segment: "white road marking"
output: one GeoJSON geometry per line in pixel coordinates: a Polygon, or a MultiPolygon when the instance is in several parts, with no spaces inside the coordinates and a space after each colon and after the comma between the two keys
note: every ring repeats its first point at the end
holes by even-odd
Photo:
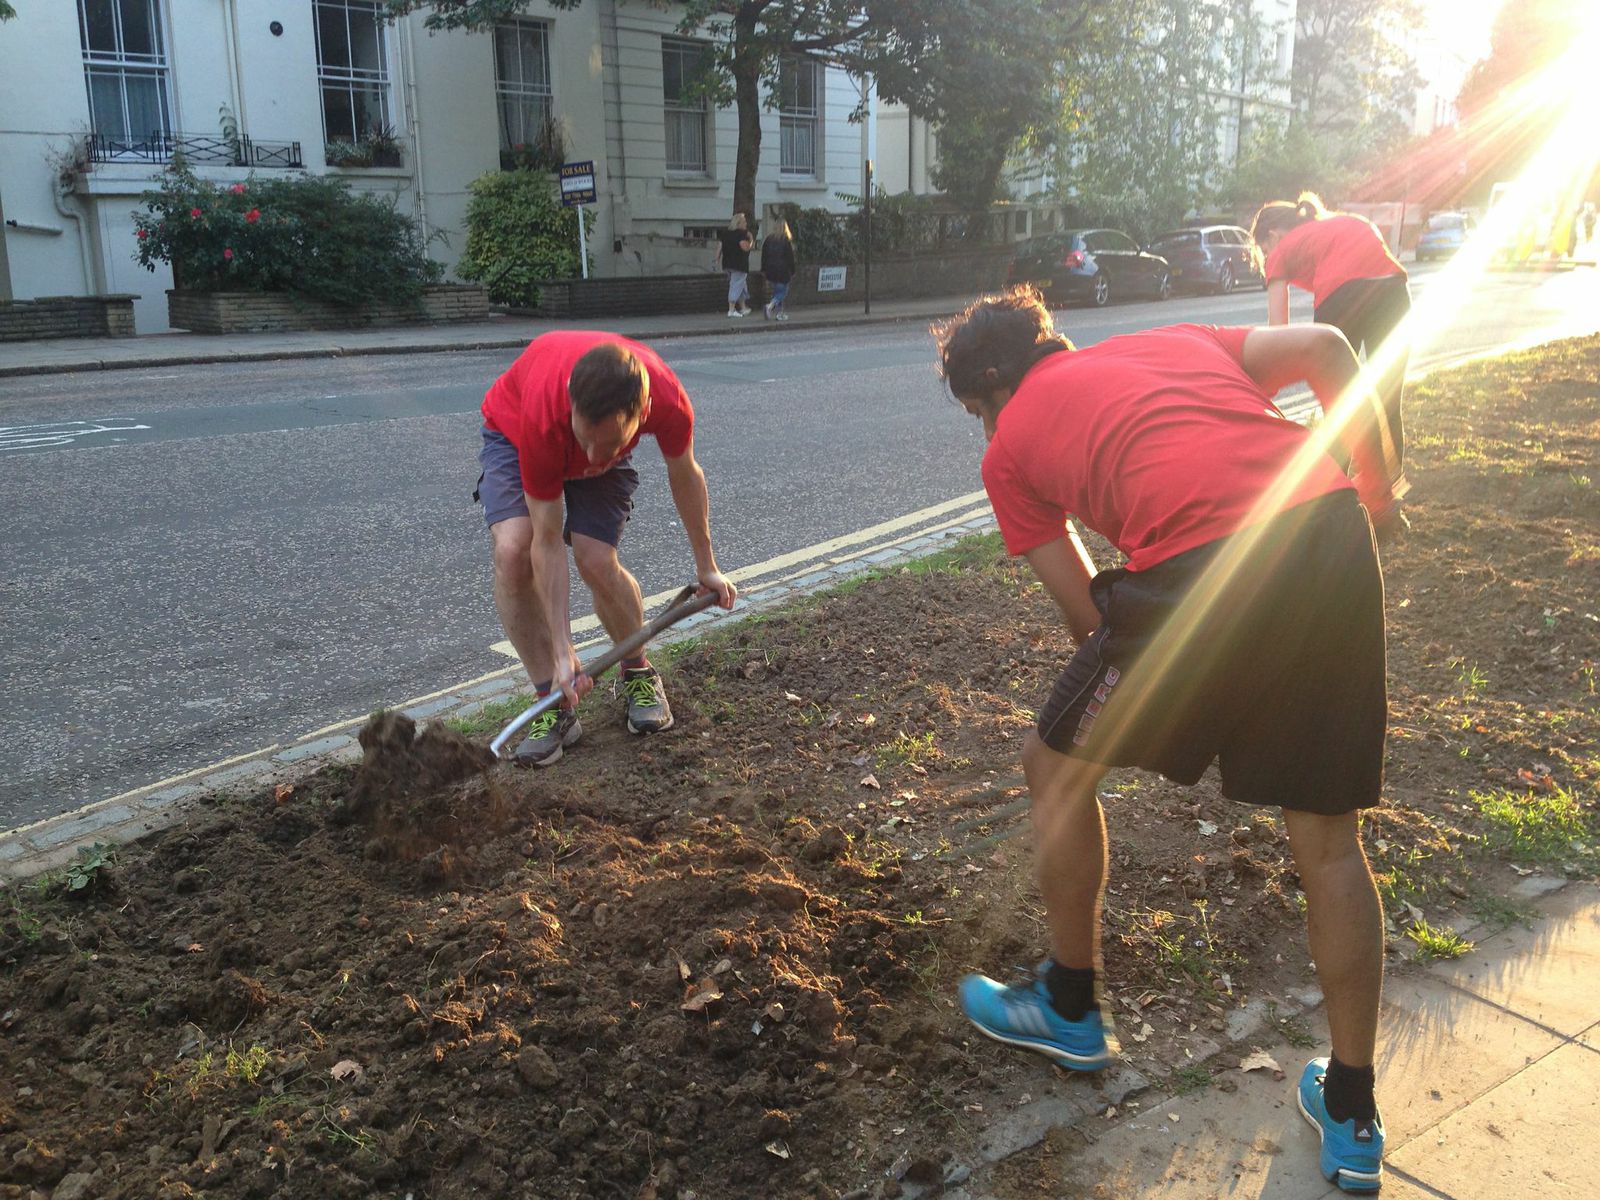
{"type": "Polygon", "coordinates": [[[150,429],[148,425],[132,423],[130,418],[108,417],[98,421],[69,421],[13,426],[0,426],[0,452],[50,448],[71,445],[79,438],[103,434],[112,434],[150,429]],[[108,424],[104,422],[124,422],[121,424],[108,424]]]}

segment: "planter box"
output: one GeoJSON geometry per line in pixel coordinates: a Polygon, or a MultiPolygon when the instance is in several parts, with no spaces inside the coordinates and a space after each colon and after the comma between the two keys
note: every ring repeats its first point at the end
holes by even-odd
{"type": "Polygon", "coordinates": [[[302,300],[282,293],[168,291],[169,322],[174,327],[201,333],[268,332],[343,329],[414,323],[440,323],[484,320],[489,314],[486,292],[479,285],[432,285],[425,289],[416,306],[382,301],[353,310],[315,301],[302,300]]]}
{"type": "MultiPolygon", "coordinates": [[[[510,309],[515,313],[552,318],[578,319],[726,311],[727,277],[718,272],[687,275],[597,278],[540,282],[540,303],[532,309],[510,309]]],[[[974,295],[1003,286],[1013,247],[987,247],[977,250],[874,260],[872,271],[872,296],[878,300],[945,295],[974,295]]],[[[864,295],[865,271],[861,264],[847,264],[845,289],[820,293],[816,287],[820,267],[828,264],[802,264],[789,292],[789,303],[794,307],[839,302],[860,303],[864,295]]],[[[758,272],[751,275],[752,305],[764,303],[771,292],[758,272]]]]}
{"type": "Polygon", "coordinates": [[[0,342],[76,337],[127,337],[135,334],[133,303],[137,297],[131,294],[109,294],[84,297],[52,297],[15,301],[0,301],[0,342]]]}

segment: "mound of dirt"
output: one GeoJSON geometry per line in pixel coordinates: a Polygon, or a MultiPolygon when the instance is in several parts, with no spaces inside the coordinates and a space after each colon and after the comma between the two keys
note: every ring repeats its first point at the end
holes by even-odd
{"type": "Polygon", "coordinates": [[[350,787],[331,811],[331,819],[340,824],[361,824],[372,832],[365,852],[370,858],[420,863],[422,881],[431,885],[456,877],[461,865],[460,850],[503,831],[511,814],[504,792],[485,773],[498,762],[492,752],[444,725],[432,724],[418,734],[414,721],[400,712],[385,711],[374,714],[357,734],[364,754],[350,787]]]}

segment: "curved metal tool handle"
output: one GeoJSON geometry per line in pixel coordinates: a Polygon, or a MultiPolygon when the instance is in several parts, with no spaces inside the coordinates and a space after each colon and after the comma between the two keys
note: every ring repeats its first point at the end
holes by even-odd
{"type": "MultiPolygon", "coordinates": [[[[625,659],[634,656],[662,631],[694,614],[702,611],[716,603],[716,593],[696,594],[698,585],[689,585],[680,591],[665,610],[636,633],[620,642],[586,665],[583,673],[596,680],[608,670],[625,659]]],[[[491,742],[490,749],[499,758],[506,758],[505,749],[518,733],[538,716],[561,702],[562,693],[557,690],[542,698],[511,721],[491,742]]]]}

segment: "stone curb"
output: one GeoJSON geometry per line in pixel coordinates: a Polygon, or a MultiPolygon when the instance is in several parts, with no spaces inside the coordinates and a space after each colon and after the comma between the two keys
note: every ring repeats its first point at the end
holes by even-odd
{"type": "MultiPolygon", "coordinates": [[[[446,353],[524,348],[536,335],[556,329],[573,327],[571,323],[552,322],[514,338],[479,338],[433,345],[427,343],[332,345],[264,351],[227,351],[154,354],[131,360],[86,358],[70,362],[9,365],[0,364],[0,378],[219,363],[241,363],[366,356],[446,353]]],[[[769,322],[687,327],[675,326],[621,330],[626,336],[636,340],[766,334],[776,336],[786,332],[926,321],[947,312],[941,307],[924,312],[840,317],[828,316],[776,324],[769,322]]],[[[960,304],[954,301],[948,311],[954,311],[960,304]]]]}
{"type": "MultiPolygon", "coordinates": [[[[280,783],[291,783],[328,765],[360,761],[361,751],[353,732],[365,721],[364,715],[321,729],[291,743],[277,744],[0,834],[0,885],[13,884],[70,863],[80,850],[98,843],[128,843],[179,820],[200,797],[238,794],[280,783]]],[[[662,646],[698,637],[711,625],[732,624],[858,575],[914,561],[971,534],[994,530],[993,514],[987,513],[935,532],[902,534],[892,546],[872,545],[827,560],[820,569],[809,563],[800,577],[755,586],[733,614],[712,609],[694,615],[659,640],[662,646]]],[[[399,710],[419,721],[473,715],[493,703],[527,688],[520,665],[511,665],[486,676],[407,703],[399,710]]],[[[586,646],[596,651],[603,639],[597,639],[586,646]]]]}

